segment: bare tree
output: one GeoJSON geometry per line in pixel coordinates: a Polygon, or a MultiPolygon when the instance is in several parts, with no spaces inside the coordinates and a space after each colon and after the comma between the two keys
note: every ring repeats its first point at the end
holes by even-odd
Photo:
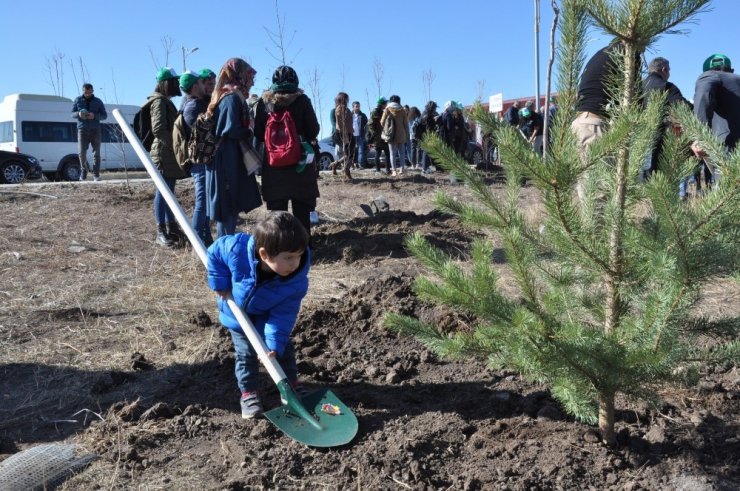
{"type": "MultiPolygon", "coordinates": [[[[116,139],[116,149],[121,153],[124,170],[124,174],[127,190],[129,194],[133,194],[131,189],[125,150],[126,139],[121,127],[115,124],[110,126],[112,132],[116,139]]],[[[113,98],[116,104],[120,104],[117,92],[116,77],[113,68],[111,68],[111,75],[113,91],[113,98]]]]}
{"type": "Polygon", "coordinates": [[[551,4],[553,9],[554,15],[550,33],[550,51],[548,63],[546,86],[546,98],[544,111],[543,140],[543,160],[547,159],[548,144],[550,129],[549,105],[551,96],[551,88],[552,70],[555,57],[555,35],[560,11],[555,0],[551,0],[551,4]]]}
{"type": "Polygon", "coordinates": [[[476,96],[478,101],[483,101],[487,93],[486,80],[478,80],[477,83],[477,96],[476,96]]]}
{"type": "Polygon", "coordinates": [[[270,49],[265,48],[268,53],[282,65],[292,64],[295,59],[302,49],[301,47],[290,60],[287,60],[286,53],[292,44],[297,32],[296,30],[293,31],[289,40],[286,40],[285,24],[285,16],[280,16],[279,4],[278,0],[275,0],[275,10],[277,25],[277,31],[272,31],[263,26],[270,40],[278,51],[279,56],[270,51],[270,49]]]}
{"type": "MultiPolygon", "coordinates": [[[[318,109],[318,118],[320,122],[322,121],[323,111],[322,97],[320,83],[320,74],[317,67],[314,67],[313,71],[309,72],[306,85],[309,87],[312,95],[312,100],[315,108],[318,109]]],[[[322,124],[321,137],[323,137],[323,126],[322,124]]]]}
{"type": "Polygon", "coordinates": [[[46,64],[48,73],[49,81],[55,95],[60,96],[64,96],[64,68],[63,59],[66,57],[64,53],[55,48],[55,52],[51,56],[46,58],[46,64]]]}
{"type": "Polygon", "coordinates": [[[430,101],[432,99],[431,95],[432,91],[432,85],[436,77],[434,73],[431,68],[422,72],[422,80],[424,87],[424,92],[426,99],[426,101],[430,101]]]}
{"type": "Polygon", "coordinates": [[[382,84],[384,75],[384,66],[381,60],[375,56],[373,64],[373,76],[377,87],[378,97],[382,97],[383,88],[382,84]]]}
{"type": "Polygon", "coordinates": [[[75,88],[80,88],[83,83],[90,81],[90,75],[88,70],[81,56],[78,56],[78,64],[77,68],[72,60],[69,60],[69,65],[72,71],[73,76],[75,83],[75,88]],[[77,69],[79,69],[79,79],[78,76],[77,69]]]}
{"type": "Polygon", "coordinates": [[[169,55],[175,51],[174,47],[175,43],[173,38],[167,35],[160,39],[161,44],[164,52],[164,64],[160,63],[160,59],[155,55],[154,51],[150,45],[149,50],[150,56],[152,60],[156,70],[164,66],[169,66],[169,55]]]}

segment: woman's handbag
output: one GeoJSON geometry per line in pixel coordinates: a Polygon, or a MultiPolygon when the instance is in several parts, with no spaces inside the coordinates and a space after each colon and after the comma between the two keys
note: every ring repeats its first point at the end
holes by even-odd
{"type": "Polygon", "coordinates": [[[259,171],[262,167],[262,160],[258,152],[254,149],[252,145],[244,141],[240,141],[240,148],[242,153],[242,157],[243,163],[249,175],[259,171]]]}

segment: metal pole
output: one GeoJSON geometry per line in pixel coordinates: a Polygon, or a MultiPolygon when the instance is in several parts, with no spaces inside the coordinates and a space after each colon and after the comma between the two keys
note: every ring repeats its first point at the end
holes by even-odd
{"type": "Polygon", "coordinates": [[[183,46],[181,46],[182,52],[183,70],[183,74],[186,70],[186,60],[185,47],[183,46]]]}
{"type": "MultiPolygon", "coordinates": [[[[207,268],[207,254],[204,246],[192,227],[188,218],[152,161],[150,156],[129,124],[125,119],[119,109],[114,109],[112,113],[146,169],[160,193],[170,208],[180,226],[187,236],[196,254],[207,268]]],[[[267,356],[268,350],[263,340],[257,333],[253,325],[229,294],[227,303],[255,350],[261,362],[276,383],[286,379],[284,372],[275,359],[267,356]]]]}
{"type": "Polygon", "coordinates": [[[539,113],[540,109],[540,79],[539,56],[539,35],[540,13],[540,0],[534,0],[534,13],[535,53],[535,68],[536,90],[535,108],[539,113]]]}

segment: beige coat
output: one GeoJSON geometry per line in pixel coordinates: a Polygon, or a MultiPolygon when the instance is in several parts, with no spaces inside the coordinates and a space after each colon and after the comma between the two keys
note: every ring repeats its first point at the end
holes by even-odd
{"type": "Polygon", "coordinates": [[[386,119],[389,117],[393,117],[395,121],[395,134],[393,140],[387,143],[391,144],[405,144],[409,141],[408,126],[409,128],[408,117],[404,109],[400,104],[393,102],[388,104],[381,117],[381,131],[386,119]]]}

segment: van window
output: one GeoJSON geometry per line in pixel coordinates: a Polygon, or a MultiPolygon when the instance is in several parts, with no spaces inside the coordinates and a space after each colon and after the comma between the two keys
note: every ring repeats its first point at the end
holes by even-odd
{"type": "Polygon", "coordinates": [[[0,143],[12,142],[14,141],[13,134],[13,121],[7,121],[5,122],[0,122],[0,143]]]}
{"type": "Polygon", "coordinates": [[[103,123],[101,126],[101,142],[104,143],[122,143],[120,142],[129,143],[122,131],[120,127],[116,124],[109,124],[103,123]]]}
{"type": "Polygon", "coordinates": [[[76,123],[52,122],[44,122],[22,121],[22,137],[24,142],[77,142],[77,132],[76,123]]]}

